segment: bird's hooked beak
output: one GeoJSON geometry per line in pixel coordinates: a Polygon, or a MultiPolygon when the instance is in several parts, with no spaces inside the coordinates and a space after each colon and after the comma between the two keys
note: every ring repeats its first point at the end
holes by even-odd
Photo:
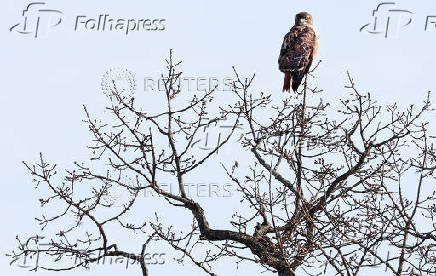
{"type": "Polygon", "coordinates": [[[303,25],[309,25],[309,21],[306,19],[302,18],[301,20],[300,18],[300,23],[303,25]]]}

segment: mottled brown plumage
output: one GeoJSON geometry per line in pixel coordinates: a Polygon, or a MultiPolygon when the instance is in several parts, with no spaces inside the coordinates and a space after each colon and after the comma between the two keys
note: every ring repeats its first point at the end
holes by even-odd
{"type": "Polygon", "coordinates": [[[284,72],[285,76],[283,88],[283,91],[289,91],[291,86],[294,91],[296,92],[303,79],[308,72],[317,51],[317,35],[312,27],[313,23],[312,16],[306,12],[301,12],[295,16],[295,24],[285,36],[282,45],[278,61],[280,71],[284,72]]]}

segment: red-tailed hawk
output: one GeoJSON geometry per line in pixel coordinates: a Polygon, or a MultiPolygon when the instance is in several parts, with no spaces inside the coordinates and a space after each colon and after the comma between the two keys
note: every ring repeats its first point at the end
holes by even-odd
{"type": "Polygon", "coordinates": [[[282,45],[278,61],[280,71],[285,72],[283,91],[289,91],[291,86],[294,91],[296,92],[303,79],[308,72],[317,51],[317,37],[313,27],[312,29],[313,21],[312,16],[306,12],[300,12],[295,17],[295,24],[285,36],[282,45]]]}

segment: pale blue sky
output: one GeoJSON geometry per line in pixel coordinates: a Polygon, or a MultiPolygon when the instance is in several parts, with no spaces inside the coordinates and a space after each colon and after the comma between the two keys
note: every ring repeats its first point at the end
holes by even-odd
{"type": "MultiPolygon", "coordinates": [[[[0,54],[1,66],[0,123],[0,175],[1,183],[0,216],[4,224],[0,229],[0,275],[35,275],[25,270],[9,266],[4,254],[15,247],[15,234],[26,236],[38,230],[32,218],[40,215],[38,195],[20,161],[35,160],[40,151],[63,168],[68,168],[72,160],[87,158],[86,147],[89,136],[86,127],[80,122],[83,117],[82,104],[86,103],[97,115],[107,101],[100,89],[101,76],[111,67],[124,67],[134,72],[139,80],[138,91],[143,93],[142,76],[156,76],[163,70],[165,58],[170,48],[174,49],[176,57],[184,61],[183,68],[188,76],[215,77],[221,79],[232,75],[231,66],[235,65],[243,75],[256,74],[255,88],[273,93],[275,99],[281,99],[282,73],[277,70],[277,58],[283,36],[293,24],[294,13],[305,10],[312,13],[319,36],[320,47],[318,57],[323,61],[317,73],[317,86],[325,90],[324,98],[332,102],[345,95],[346,71],[350,70],[360,89],[370,92],[383,103],[397,101],[402,105],[421,101],[429,90],[436,91],[434,68],[436,61],[436,28],[431,24],[425,32],[426,16],[436,15],[436,6],[434,0],[418,1],[396,1],[398,8],[414,11],[414,19],[409,26],[392,31],[388,38],[359,31],[362,26],[372,21],[371,13],[380,1],[288,1],[125,1],[47,0],[47,7],[64,12],[63,23],[37,39],[9,31],[10,27],[21,21],[21,11],[30,2],[19,0],[3,0],[0,19],[0,35],[3,49],[0,54]],[[96,16],[107,13],[116,18],[165,18],[165,32],[135,32],[127,36],[120,32],[73,31],[76,15],[96,16]]],[[[236,198],[209,199],[207,210],[224,221],[238,206],[236,198]]],[[[178,269],[178,275],[205,275],[191,265],[179,266],[169,258],[167,266],[149,268],[152,275],[168,275],[173,269],[178,269]]],[[[245,275],[258,269],[253,265],[242,265],[244,273],[236,271],[232,263],[216,270],[219,275],[245,275]]],[[[86,275],[117,275],[126,271],[121,267],[100,265],[86,275]]],[[[206,169],[198,178],[205,182],[225,183],[226,179],[212,179],[206,169]]],[[[54,274],[47,272],[38,272],[41,276],[54,274]]],[[[75,275],[76,272],[66,272],[60,275],[75,275]]]]}

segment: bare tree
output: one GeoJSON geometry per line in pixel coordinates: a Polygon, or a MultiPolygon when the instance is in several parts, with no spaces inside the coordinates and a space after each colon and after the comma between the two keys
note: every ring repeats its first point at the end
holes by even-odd
{"type": "MultiPolygon", "coordinates": [[[[49,238],[36,235],[24,241],[18,239],[18,249],[9,254],[14,262],[27,255],[45,254],[55,257],[55,263],[44,266],[39,264],[33,268],[59,271],[89,266],[107,256],[120,256],[134,260],[141,266],[143,275],[149,275],[144,258],[149,243],[157,237],[166,242],[180,255],[179,261],[190,260],[207,274],[214,275],[214,263],[223,257],[228,262],[253,262],[282,276],[301,274],[316,275],[328,273],[338,275],[356,275],[369,269],[385,269],[396,275],[423,275],[436,273],[435,259],[436,241],[434,172],[436,168],[436,153],[433,147],[433,138],[428,132],[429,123],[425,119],[432,111],[429,94],[420,108],[409,106],[403,111],[395,104],[381,107],[370,96],[359,92],[352,77],[348,75],[349,97],[340,100],[341,108],[335,112],[320,98],[322,91],[312,87],[306,78],[301,92],[275,104],[270,95],[250,92],[254,77],[242,79],[236,71],[232,87],[233,103],[220,107],[218,111],[210,112],[216,90],[212,89],[187,101],[181,95],[179,63],[174,62],[170,52],[164,86],[166,98],[165,110],[155,114],[142,111],[133,97],[116,90],[110,95],[111,103],[107,108],[114,120],[107,123],[92,118],[85,106],[86,122],[93,137],[91,161],[106,161],[107,170],[102,174],[79,162],[59,181],[55,180],[56,168],[41,157],[36,165],[24,163],[38,185],[47,188],[47,196],[39,201],[43,207],[55,204],[59,212],[51,217],[44,216],[38,220],[43,230],[47,225],[66,220],[75,223],[49,238]],[[240,144],[251,156],[252,160],[238,160],[233,164],[217,164],[237,186],[242,201],[231,221],[232,229],[212,229],[202,205],[188,195],[184,187],[186,176],[197,172],[206,161],[228,142],[241,122],[249,126],[240,144]],[[128,214],[140,199],[139,192],[150,189],[163,197],[169,205],[189,211],[192,218],[184,217],[182,223],[189,225],[190,230],[182,232],[175,226],[165,225],[157,213],[155,218],[144,217],[144,223],[139,225],[128,220],[128,214]],[[202,127],[213,125],[222,120],[232,121],[231,127],[224,139],[202,156],[192,148],[202,127]],[[140,252],[132,253],[121,250],[119,244],[111,243],[106,230],[114,225],[126,231],[143,232],[144,240],[140,252]],[[157,181],[166,175],[177,180],[178,192],[163,190],[157,181]],[[110,195],[122,193],[129,196],[121,207],[116,207],[110,195]],[[61,267],[65,257],[79,257],[80,262],[61,267]],[[85,220],[92,223],[93,228],[78,236],[85,220]]],[[[319,64],[308,74],[310,79],[319,64]]]]}

